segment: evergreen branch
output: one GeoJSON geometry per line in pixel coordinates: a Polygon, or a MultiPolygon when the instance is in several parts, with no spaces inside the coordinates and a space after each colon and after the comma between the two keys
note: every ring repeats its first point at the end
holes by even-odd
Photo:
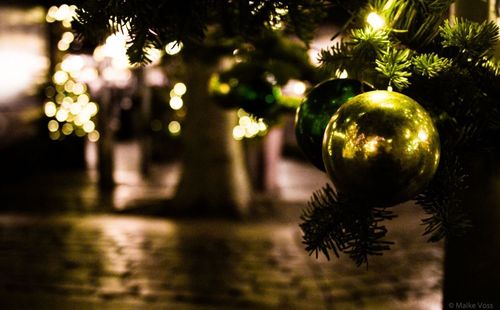
{"type": "Polygon", "coordinates": [[[339,70],[340,71],[347,70],[345,69],[350,68],[352,58],[352,54],[351,50],[350,45],[344,42],[338,42],[332,46],[328,49],[321,50],[318,59],[321,65],[320,68],[324,71],[328,72],[329,74],[333,74],[339,70]]]}
{"type": "Polygon", "coordinates": [[[494,49],[499,37],[499,27],[493,21],[486,21],[481,24],[467,20],[454,18],[454,26],[446,20],[444,25],[439,27],[441,36],[443,40],[442,43],[443,47],[458,47],[461,53],[466,55],[466,61],[476,63],[483,57],[491,58],[494,52],[494,49]]]}
{"type": "Polygon", "coordinates": [[[439,26],[442,22],[449,6],[454,0],[393,0],[389,1],[385,0],[372,0],[369,9],[379,13],[383,16],[387,24],[387,27],[393,29],[392,34],[403,45],[417,50],[430,44],[439,33],[439,26]]]}
{"type": "Polygon", "coordinates": [[[341,251],[346,254],[359,266],[368,263],[368,255],[382,255],[383,251],[389,250],[392,242],[383,240],[388,229],[380,223],[385,220],[389,220],[395,217],[393,213],[382,208],[361,204],[341,195],[333,190],[328,183],[323,189],[314,193],[308,205],[301,218],[304,222],[300,226],[304,234],[303,239],[306,249],[310,254],[315,253],[317,257],[320,251],[329,260],[331,250],[338,258],[341,251]]]}
{"type": "Polygon", "coordinates": [[[422,224],[426,226],[424,235],[430,235],[428,241],[432,242],[436,242],[447,236],[456,236],[463,235],[471,225],[467,215],[461,206],[460,194],[466,189],[466,175],[458,157],[445,158],[441,160],[439,168],[430,184],[424,192],[416,196],[416,201],[424,210],[430,216],[422,220],[422,224]]]}
{"type": "Polygon", "coordinates": [[[384,51],[376,61],[376,70],[379,72],[389,80],[389,85],[401,89],[408,87],[410,83],[408,79],[411,75],[411,74],[408,70],[411,65],[410,56],[411,51],[407,49],[401,50],[394,48],[389,48],[385,51],[384,51]]]}
{"type": "Polygon", "coordinates": [[[440,13],[444,11],[449,9],[450,5],[455,1],[453,0],[424,0],[423,2],[425,3],[425,7],[429,9],[429,13],[431,14],[440,13]]]}
{"type": "Polygon", "coordinates": [[[264,0],[248,1],[240,0],[236,1],[226,0],[222,1],[210,0],[185,1],[119,0],[86,0],[79,7],[75,24],[75,30],[86,38],[90,38],[95,42],[102,42],[106,37],[125,25],[132,30],[128,54],[132,63],[143,63],[148,62],[148,50],[152,47],[162,48],[169,42],[182,42],[186,47],[190,45],[198,48],[200,42],[205,39],[208,29],[224,32],[224,39],[235,38],[246,40],[259,36],[264,32],[285,21],[288,30],[307,43],[313,37],[313,31],[319,22],[325,15],[326,1],[308,0],[286,0],[272,1],[264,0]]]}
{"type": "Polygon", "coordinates": [[[379,55],[386,51],[391,42],[390,43],[389,34],[385,31],[380,29],[376,30],[371,27],[366,27],[361,29],[353,29],[351,32],[351,39],[349,44],[352,45],[351,50],[352,56],[357,62],[362,63],[373,63],[377,57],[379,55]]]}
{"type": "Polygon", "coordinates": [[[443,57],[439,57],[437,54],[433,53],[423,54],[416,56],[412,59],[413,69],[415,73],[421,75],[425,77],[431,78],[436,76],[440,73],[450,68],[452,64],[452,61],[448,59],[443,57]]]}
{"type": "Polygon", "coordinates": [[[500,76],[500,61],[499,61],[495,59],[489,59],[482,64],[484,68],[488,69],[494,76],[500,76]]]}

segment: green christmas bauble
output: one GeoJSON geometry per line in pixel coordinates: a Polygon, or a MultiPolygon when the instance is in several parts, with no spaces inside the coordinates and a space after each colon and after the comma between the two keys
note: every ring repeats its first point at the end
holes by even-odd
{"type": "Polygon", "coordinates": [[[270,118],[280,109],[278,101],[281,94],[279,87],[275,86],[265,79],[264,75],[243,78],[229,77],[223,75],[217,80],[211,81],[209,89],[216,102],[221,106],[225,108],[242,108],[247,112],[257,117],[270,118]]]}
{"type": "Polygon", "coordinates": [[[438,166],[440,155],[440,146],[438,133],[428,113],[416,102],[407,96],[396,92],[382,91],[371,91],[354,97],[344,104],[332,117],[325,131],[323,146],[323,159],[327,173],[338,190],[354,198],[384,205],[395,204],[409,199],[422,190],[432,178],[438,166]]]}
{"type": "Polygon", "coordinates": [[[325,171],[322,156],[322,144],[324,132],[331,117],[338,109],[343,104],[349,99],[363,92],[363,84],[357,80],[347,79],[332,79],[321,83],[314,87],[306,96],[301,104],[297,109],[295,121],[295,130],[297,143],[305,155],[307,159],[319,169],[325,171]]]}

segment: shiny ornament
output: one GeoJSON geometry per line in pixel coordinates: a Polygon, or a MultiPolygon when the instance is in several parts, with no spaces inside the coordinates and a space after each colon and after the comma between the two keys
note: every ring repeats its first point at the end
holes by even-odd
{"type": "Polygon", "coordinates": [[[310,90],[297,110],[295,121],[295,130],[297,142],[307,159],[319,169],[325,171],[322,156],[322,147],[323,135],[329,121],[332,116],[338,109],[343,104],[349,99],[363,92],[363,84],[357,80],[347,79],[331,79],[319,84],[310,90]]]}
{"type": "Polygon", "coordinates": [[[242,108],[247,112],[257,117],[268,118],[274,116],[280,108],[278,101],[281,95],[280,87],[275,86],[262,75],[242,77],[238,78],[234,77],[228,77],[226,73],[217,80],[211,81],[210,92],[218,104],[225,108],[242,108]]]}
{"type": "Polygon", "coordinates": [[[332,117],[326,129],[323,144],[323,155],[326,171],[337,189],[353,198],[384,205],[395,204],[409,199],[421,191],[432,178],[438,166],[440,155],[439,135],[429,115],[417,102],[400,93],[385,91],[371,91],[354,97],[344,104],[332,117]]]}

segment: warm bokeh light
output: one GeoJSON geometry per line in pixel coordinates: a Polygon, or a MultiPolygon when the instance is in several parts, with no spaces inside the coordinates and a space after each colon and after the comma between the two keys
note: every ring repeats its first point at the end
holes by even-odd
{"type": "Polygon", "coordinates": [[[236,140],[242,140],[245,136],[245,129],[241,126],[238,125],[233,128],[233,138],[236,140]]]}
{"type": "Polygon", "coordinates": [[[48,129],[50,132],[54,132],[58,131],[59,127],[59,123],[55,120],[50,120],[48,123],[48,129]]]}
{"type": "Polygon", "coordinates": [[[64,135],[70,135],[73,131],[74,130],[73,126],[69,123],[66,123],[62,126],[62,130],[61,130],[64,135]]]}
{"type": "Polygon", "coordinates": [[[178,110],[182,108],[183,106],[183,101],[181,97],[175,96],[171,98],[169,102],[170,107],[174,110],[178,110]]]}
{"type": "Polygon", "coordinates": [[[57,121],[62,122],[66,121],[67,120],[69,115],[68,111],[64,109],[60,109],[56,114],[55,118],[56,116],[57,121]]]}
{"type": "MultiPolygon", "coordinates": [[[[98,133],[95,129],[95,124],[91,117],[96,115],[98,111],[97,103],[91,102],[88,92],[87,82],[95,83],[98,75],[93,58],[83,54],[68,54],[62,55],[62,61],[55,64],[55,72],[52,78],[54,85],[50,86],[45,89],[47,100],[44,106],[44,111],[46,116],[53,119],[49,120],[48,125],[50,139],[57,140],[72,134],[82,137],[88,134],[90,141],[97,141],[99,137],[98,133]]],[[[60,7],[51,7],[47,12],[46,20],[51,22],[60,21],[65,27],[70,28],[76,6],[61,5],[60,7]]],[[[68,49],[70,43],[76,38],[69,28],[68,31],[63,33],[58,43],[59,50],[64,51],[68,49]]]]}
{"type": "Polygon", "coordinates": [[[182,50],[183,46],[182,42],[173,41],[173,42],[168,43],[165,48],[166,53],[169,55],[173,55],[177,54],[182,50]]]}
{"type": "Polygon", "coordinates": [[[44,33],[44,29],[42,25],[44,21],[44,9],[40,7],[30,8],[30,9],[7,6],[2,6],[0,13],[0,69],[2,73],[0,75],[0,105],[6,104],[22,95],[33,95],[45,80],[49,62],[48,57],[46,57],[47,43],[44,33]]]}
{"type": "Polygon", "coordinates": [[[92,130],[92,132],[88,134],[88,137],[89,141],[93,142],[97,142],[99,140],[100,136],[99,132],[94,130],[93,132],[92,130]]]}
{"type": "Polygon", "coordinates": [[[238,116],[239,118],[238,123],[233,129],[232,135],[235,140],[241,140],[244,138],[253,138],[257,136],[262,136],[266,134],[268,129],[267,125],[262,118],[256,119],[253,118],[247,113],[242,109],[238,109],[238,116]]]}
{"type": "Polygon", "coordinates": [[[84,132],[85,131],[87,133],[93,132],[95,128],[95,125],[93,121],[89,121],[87,122],[83,125],[84,132]]]}
{"type": "Polygon", "coordinates": [[[369,13],[366,19],[367,23],[375,30],[380,29],[385,25],[385,22],[383,18],[375,12],[370,12],[372,13],[369,13]]]}
{"type": "Polygon", "coordinates": [[[168,131],[174,136],[176,136],[180,134],[181,130],[181,126],[179,122],[177,121],[171,121],[168,125],[168,131]]]}
{"type": "Polygon", "coordinates": [[[62,70],[55,72],[54,76],[53,77],[53,82],[56,84],[62,85],[63,84],[67,81],[69,77],[67,73],[64,71],[60,71],[62,70]]]}
{"type": "Polygon", "coordinates": [[[301,81],[297,80],[291,79],[283,86],[282,91],[283,95],[288,96],[292,96],[303,97],[307,87],[305,83],[301,81]]]}
{"type": "Polygon", "coordinates": [[[44,110],[46,116],[49,117],[54,117],[57,111],[57,109],[55,103],[51,101],[49,101],[45,103],[44,110]]]}
{"type": "Polygon", "coordinates": [[[74,5],[72,5],[63,4],[59,7],[55,6],[50,7],[47,13],[46,17],[46,21],[49,22],[56,22],[54,21],[66,22],[66,27],[68,22],[70,26],[71,21],[73,20],[76,15],[76,11],[77,7],[74,5]]]}
{"type": "Polygon", "coordinates": [[[186,85],[184,83],[180,82],[178,83],[176,83],[173,88],[174,93],[179,96],[183,96],[186,93],[187,89],[186,85]]]}

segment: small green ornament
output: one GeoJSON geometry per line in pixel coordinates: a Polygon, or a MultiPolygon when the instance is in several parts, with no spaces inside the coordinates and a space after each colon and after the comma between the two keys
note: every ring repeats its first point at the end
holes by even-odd
{"type": "Polygon", "coordinates": [[[326,130],[323,145],[323,158],[326,170],[336,188],[354,198],[384,205],[392,205],[409,199],[422,190],[432,178],[438,166],[440,155],[440,146],[438,133],[428,113],[416,102],[409,97],[396,92],[382,91],[371,91],[352,98],[333,115],[326,130]]]}
{"type": "Polygon", "coordinates": [[[316,166],[319,170],[325,171],[322,156],[322,147],[323,135],[327,125],[331,117],[338,109],[343,104],[349,99],[363,92],[363,84],[357,80],[347,79],[330,79],[319,84],[310,90],[297,110],[295,122],[295,131],[298,144],[308,160],[316,166]]]}
{"type": "Polygon", "coordinates": [[[280,107],[278,101],[281,95],[280,88],[274,85],[266,79],[264,74],[252,76],[239,77],[233,76],[229,77],[229,72],[217,77],[213,77],[209,89],[216,102],[222,107],[227,108],[242,108],[247,112],[257,117],[268,118],[272,117],[279,111],[280,107]]]}

